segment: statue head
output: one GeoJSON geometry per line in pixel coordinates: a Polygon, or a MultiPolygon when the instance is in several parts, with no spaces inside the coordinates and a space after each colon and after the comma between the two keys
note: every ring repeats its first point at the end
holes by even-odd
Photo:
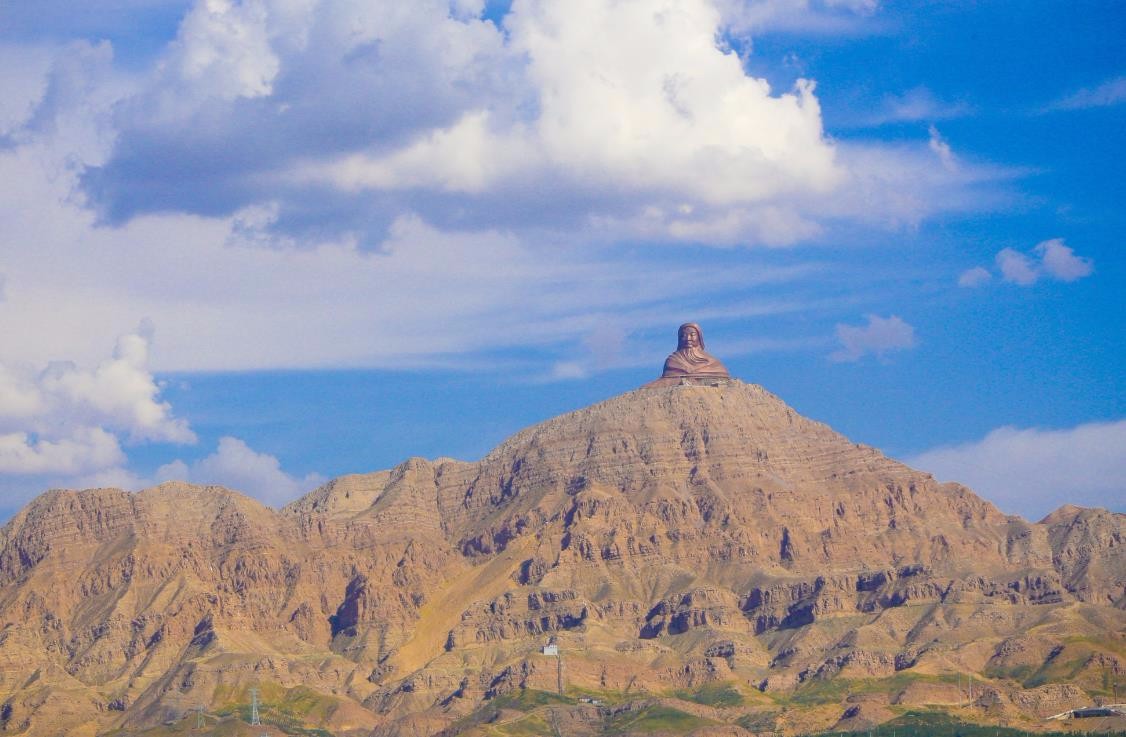
{"type": "Polygon", "coordinates": [[[679,327],[678,334],[678,350],[695,349],[704,350],[704,342],[701,329],[697,323],[685,323],[679,327]]]}

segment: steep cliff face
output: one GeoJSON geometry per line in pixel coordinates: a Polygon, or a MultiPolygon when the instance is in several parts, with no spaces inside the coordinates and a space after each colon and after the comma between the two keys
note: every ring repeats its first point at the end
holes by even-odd
{"type": "Polygon", "coordinates": [[[522,687],[659,694],[727,682],[748,693],[785,694],[837,679],[883,678],[914,683],[903,703],[938,703],[944,674],[977,672],[998,695],[980,711],[1018,717],[1031,689],[1065,679],[1086,699],[1123,666],[1126,595],[1123,515],[1068,506],[1035,525],[1003,514],[964,487],[936,481],[799,415],[761,387],[734,382],[718,385],[645,388],[521,431],[477,463],[410,459],[393,470],[340,478],[277,512],[224,488],[167,484],[136,494],[107,490],[47,492],[13,518],[0,534],[0,730],[30,734],[90,734],[116,727],[139,729],[182,718],[200,705],[217,714],[241,702],[255,685],[284,717],[341,732],[431,733],[496,697],[522,687]],[[564,651],[565,672],[539,650],[551,637],[564,651]]]}

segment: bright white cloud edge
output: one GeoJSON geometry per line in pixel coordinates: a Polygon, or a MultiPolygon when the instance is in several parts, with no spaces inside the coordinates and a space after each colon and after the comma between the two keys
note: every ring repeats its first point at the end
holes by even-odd
{"type": "Polygon", "coordinates": [[[315,472],[299,478],[284,472],[276,456],[254,450],[238,437],[225,436],[220,439],[215,452],[190,464],[178,459],[158,468],[153,477],[158,482],[176,480],[205,485],[220,485],[242,492],[272,506],[280,507],[321,485],[326,479],[315,472]]]}
{"type": "Polygon", "coordinates": [[[889,353],[913,348],[916,344],[914,327],[895,314],[885,318],[874,314],[865,315],[866,324],[859,326],[844,324],[836,324],[836,335],[841,347],[829,355],[829,360],[835,362],[855,362],[870,354],[882,359],[889,353]]]}
{"type": "Polygon", "coordinates": [[[1092,422],[1065,429],[1020,428],[1007,426],[993,430],[980,440],[963,444],[935,448],[904,459],[908,465],[931,473],[941,480],[962,482],[1006,512],[1018,513],[1036,521],[1063,504],[1105,508],[1121,512],[1126,511],[1126,419],[1108,422],[1092,422]]]}

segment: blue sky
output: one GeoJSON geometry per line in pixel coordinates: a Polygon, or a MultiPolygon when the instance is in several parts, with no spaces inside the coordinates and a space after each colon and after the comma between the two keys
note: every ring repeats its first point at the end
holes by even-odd
{"type": "Polygon", "coordinates": [[[683,320],[701,321],[708,346],[739,378],[762,384],[807,415],[945,479],[964,481],[1006,511],[1036,518],[1065,501],[1126,510],[1125,300],[1126,58],[1126,12],[1119,3],[886,3],[867,0],[655,0],[337,2],[111,0],[89,10],[51,1],[0,8],[0,504],[5,517],[45,488],[105,485],[139,488],[170,478],[224,483],[278,506],[338,474],[387,468],[412,455],[477,458],[520,427],[634,388],[655,375],[683,320]]]}

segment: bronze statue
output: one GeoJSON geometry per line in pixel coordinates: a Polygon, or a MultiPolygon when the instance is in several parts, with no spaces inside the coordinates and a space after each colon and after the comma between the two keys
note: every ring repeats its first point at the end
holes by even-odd
{"type": "Polygon", "coordinates": [[[730,376],[725,366],[717,359],[704,350],[704,342],[701,329],[697,323],[685,323],[678,329],[678,346],[677,351],[669,355],[665,362],[662,376],[655,383],[672,383],[666,380],[693,379],[729,379],[730,376]]]}

